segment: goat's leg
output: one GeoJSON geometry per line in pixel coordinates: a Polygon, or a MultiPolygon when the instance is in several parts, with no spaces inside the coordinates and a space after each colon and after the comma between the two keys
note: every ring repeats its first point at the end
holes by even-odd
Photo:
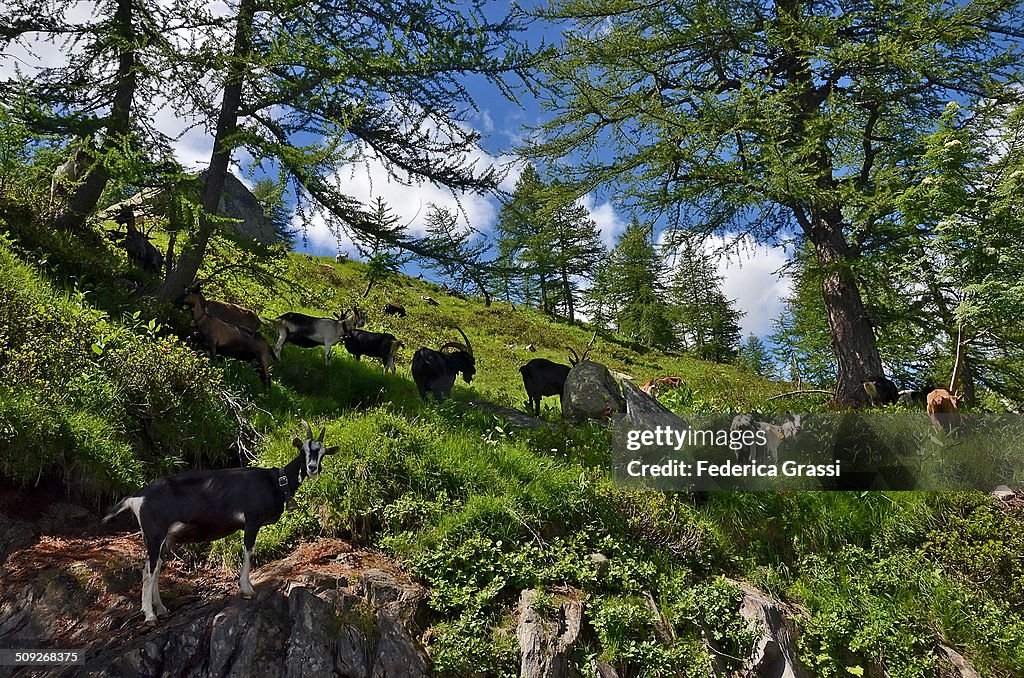
{"type": "Polygon", "coordinates": [[[143,570],[142,601],[142,609],[147,626],[157,624],[157,618],[154,608],[154,598],[153,593],[156,577],[158,573],[157,566],[160,559],[160,550],[163,540],[148,534],[145,539],[147,550],[147,555],[143,570]]]}
{"type": "Polygon", "coordinates": [[[287,337],[287,332],[279,329],[278,332],[278,338],[273,350],[275,356],[278,361],[281,357],[281,351],[283,346],[286,341],[287,337]]]}
{"type": "Polygon", "coordinates": [[[250,576],[251,558],[259,528],[259,526],[252,526],[246,525],[244,536],[244,548],[242,569],[240,574],[239,585],[242,598],[247,599],[252,599],[256,595],[251,583],[250,576]]]}
{"type": "Polygon", "coordinates": [[[163,604],[161,600],[159,588],[159,577],[161,573],[164,562],[162,557],[157,560],[155,569],[152,576],[153,581],[152,590],[152,597],[155,614],[161,616],[168,614],[168,610],[163,604]]]}
{"type": "Polygon", "coordinates": [[[325,352],[325,364],[329,366],[330,362],[333,344],[325,342],[324,346],[325,352]]]}

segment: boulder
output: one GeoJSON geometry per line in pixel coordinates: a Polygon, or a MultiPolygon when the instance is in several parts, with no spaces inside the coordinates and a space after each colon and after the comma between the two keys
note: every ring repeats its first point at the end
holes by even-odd
{"type": "Polygon", "coordinates": [[[743,596],[739,612],[748,624],[749,628],[760,635],[746,664],[744,675],[772,678],[810,678],[811,674],[801,665],[798,659],[795,630],[788,611],[782,603],[770,599],[754,587],[740,582],[730,582],[741,589],[743,596]]]}
{"type": "Polygon", "coordinates": [[[624,417],[617,417],[619,428],[638,430],[653,430],[660,425],[680,430],[690,427],[687,422],[665,407],[655,398],[641,390],[629,381],[624,381],[622,388],[626,405],[624,417]]]}
{"type": "Polygon", "coordinates": [[[615,413],[625,412],[626,403],[619,386],[606,366],[586,359],[572,368],[566,380],[563,402],[563,417],[567,420],[577,423],[589,420],[603,420],[615,413]]]}
{"type": "MultiPolygon", "coordinates": [[[[943,658],[953,674],[959,678],[981,678],[980,674],[973,667],[959,652],[948,646],[940,643],[937,647],[939,656],[943,658]]],[[[946,673],[941,674],[946,676],[946,673]]]]}
{"type": "Polygon", "coordinates": [[[993,497],[1001,501],[1011,501],[1016,497],[1016,493],[1012,489],[1005,485],[999,485],[991,493],[993,497]]]}

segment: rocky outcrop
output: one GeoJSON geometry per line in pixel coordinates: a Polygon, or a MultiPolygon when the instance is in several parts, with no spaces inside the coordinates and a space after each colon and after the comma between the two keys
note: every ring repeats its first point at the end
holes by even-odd
{"type": "Polygon", "coordinates": [[[0,647],[86,647],[85,665],[53,668],[49,675],[142,676],[343,676],[353,678],[389,678],[430,675],[430,662],[420,642],[425,590],[377,564],[372,553],[354,552],[348,544],[331,539],[300,546],[289,556],[259,569],[254,575],[256,599],[242,600],[231,573],[204,574],[202,566],[192,573],[172,559],[161,578],[162,597],[172,612],[151,630],[143,624],[139,611],[141,546],[136,537],[95,537],[91,539],[61,539],[45,536],[33,548],[14,554],[0,572],[5,585],[0,593],[0,647]]]}
{"type": "MultiPolygon", "coordinates": [[[[275,230],[259,202],[253,194],[238,177],[229,172],[226,176],[224,188],[218,208],[218,214],[233,220],[232,227],[241,236],[269,246],[276,241],[275,230]]],[[[134,195],[101,211],[98,218],[114,220],[124,208],[132,208],[136,217],[146,219],[166,216],[167,196],[163,188],[147,188],[134,195]]],[[[189,182],[190,189],[198,199],[205,172],[189,182]]]]}
{"type": "Polygon", "coordinates": [[[688,428],[687,422],[661,404],[658,400],[641,390],[629,381],[624,381],[622,387],[626,405],[624,417],[620,420],[620,426],[623,422],[626,429],[641,430],[654,430],[659,426],[667,426],[677,430],[688,428]]]}
{"type": "Polygon", "coordinates": [[[744,675],[755,676],[766,678],[811,678],[798,659],[795,631],[791,616],[782,603],[770,599],[752,586],[739,582],[731,582],[741,589],[743,596],[739,612],[748,624],[749,628],[760,635],[746,664],[744,675]]]}
{"type": "Polygon", "coordinates": [[[568,675],[570,654],[579,639],[582,625],[582,603],[574,598],[559,599],[553,610],[547,612],[536,609],[534,605],[537,595],[536,590],[526,589],[521,592],[516,633],[521,649],[520,678],[563,678],[568,675]]]}
{"type": "Polygon", "coordinates": [[[573,367],[566,379],[563,402],[563,419],[577,423],[595,419],[600,420],[608,418],[614,413],[624,412],[626,405],[620,387],[606,366],[589,360],[583,360],[573,367]]]}

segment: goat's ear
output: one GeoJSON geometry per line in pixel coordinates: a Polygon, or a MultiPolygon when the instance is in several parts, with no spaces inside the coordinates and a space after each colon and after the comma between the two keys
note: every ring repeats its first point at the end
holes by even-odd
{"type": "Polygon", "coordinates": [[[340,450],[340,446],[332,446],[334,447],[326,448],[323,453],[325,456],[330,455],[332,455],[336,453],[340,450]]]}
{"type": "Polygon", "coordinates": [[[302,441],[298,438],[294,438],[292,442],[293,446],[297,448],[302,448],[302,441]]]}

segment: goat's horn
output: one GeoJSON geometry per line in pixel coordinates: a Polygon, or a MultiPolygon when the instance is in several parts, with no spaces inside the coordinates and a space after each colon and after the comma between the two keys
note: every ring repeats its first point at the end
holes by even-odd
{"type": "Polygon", "coordinates": [[[326,430],[325,424],[318,439],[320,443],[323,443],[324,441],[325,434],[326,430]]]}
{"type": "Polygon", "coordinates": [[[472,347],[468,338],[466,334],[458,327],[454,328],[461,334],[465,341],[465,349],[467,353],[471,356],[473,355],[472,347]]]}
{"type": "Polygon", "coordinates": [[[312,430],[309,424],[303,419],[302,424],[305,429],[307,436],[307,440],[313,440],[313,435],[312,430]]]}
{"type": "Polygon", "coordinates": [[[572,347],[569,347],[568,350],[571,355],[571,362],[573,363],[574,367],[580,360],[578,355],[572,347]]]}
{"type": "Polygon", "coordinates": [[[455,342],[449,342],[440,347],[440,351],[443,351],[447,348],[453,348],[457,350],[466,352],[472,354],[465,345],[455,342]]]}

